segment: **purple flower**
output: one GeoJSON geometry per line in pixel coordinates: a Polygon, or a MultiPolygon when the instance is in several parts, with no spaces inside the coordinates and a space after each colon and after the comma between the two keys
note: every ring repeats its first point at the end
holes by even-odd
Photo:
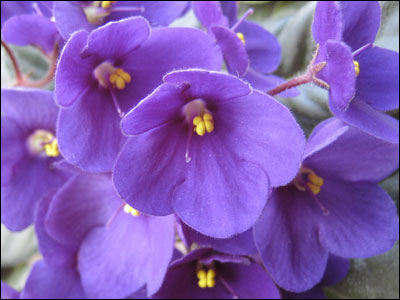
{"type": "Polygon", "coordinates": [[[110,171],[125,139],[120,130],[120,117],[162,82],[162,76],[169,71],[179,68],[198,67],[219,69],[221,65],[220,51],[207,35],[196,29],[184,28],[159,28],[151,30],[146,20],[141,17],[133,17],[119,22],[112,22],[91,32],[80,31],[74,34],[63,49],[56,73],[56,100],[62,108],[59,116],[58,131],[60,150],[69,162],[87,171],[100,172],[110,171]]]}
{"type": "Polygon", "coordinates": [[[189,3],[188,1],[98,1],[56,1],[54,7],[54,14],[57,26],[62,36],[67,40],[75,31],[84,30],[89,32],[100,26],[112,21],[116,21],[133,16],[142,16],[146,18],[152,26],[167,26],[173,21],[183,15],[187,10],[189,3]]]}
{"type": "Polygon", "coordinates": [[[83,288],[88,296],[96,298],[104,297],[120,298],[127,297],[138,291],[146,284],[148,295],[155,293],[160,287],[171,259],[174,247],[174,217],[152,217],[141,214],[122,201],[116,194],[109,174],[82,174],[77,175],[72,179],[56,193],[47,214],[46,227],[49,234],[60,243],[71,248],[77,249],[78,255],[77,268],[81,275],[83,288]]]}
{"type": "Polygon", "coordinates": [[[50,18],[52,14],[53,1],[1,1],[1,28],[3,28],[4,23],[9,19],[14,16],[21,15],[27,15],[29,14],[43,16],[50,18]]]}
{"type": "Polygon", "coordinates": [[[374,1],[356,2],[318,2],[316,9],[313,26],[313,33],[315,41],[320,45],[320,52],[317,58],[316,63],[326,61],[326,66],[317,76],[329,85],[329,106],[334,115],[347,123],[379,138],[395,143],[399,142],[399,124],[397,120],[382,112],[399,108],[399,56],[397,52],[377,47],[372,45],[379,28],[381,13],[379,3],[374,1]]]}
{"type": "Polygon", "coordinates": [[[186,70],[168,73],[164,78],[165,83],[160,86],[150,95],[139,103],[120,123],[125,134],[132,136],[119,155],[113,173],[115,185],[121,197],[133,207],[145,213],[155,215],[167,215],[176,213],[183,222],[202,234],[218,238],[227,238],[248,230],[259,217],[266,202],[270,187],[284,185],[291,181],[295,175],[299,166],[304,145],[304,136],[288,109],[267,95],[252,90],[250,86],[238,78],[227,74],[203,70],[186,70]]]}
{"type": "Polygon", "coordinates": [[[2,281],[1,282],[1,299],[19,299],[21,294],[14,289],[2,281]]]}
{"type": "Polygon", "coordinates": [[[279,299],[280,297],[278,289],[265,271],[257,264],[247,257],[229,255],[216,252],[209,248],[200,248],[191,252],[185,256],[174,261],[170,266],[166,275],[165,280],[159,292],[152,297],[158,299],[230,299],[234,298],[253,299],[279,299]]]}
{"type": "Polygon", "coordinates": [[[255,226],[255,241],[267,270],[276,283],[284,289],[295,292],[301,292],[311,288],[322,279],[329,253],[346,258],[363,258],[380,254],[390,249],[398,238],[399,226],[396,208],[391,198],[377,183],[398,168],[399,150],[398,144],[392,144],[376,138],[348,126],[337,119],[329,119],[318,125],[311,135],[306,146],[302,167],[291,184],[274,190],[261,217],[255,226]]]}
{"type": "Polygon", "coordinates": [[[68,177],[68,173],[57,169],[54,163],[60,159],[55,132],[56,121],[58,109],[53,100],[53,94],[48,91],[29,89],[1,89],[1,110],[2,114],[1,129],[1,220],[10,230],[22,230],[33,222],[35,209],[39,201],[49,190],[61,186],[68,177]]]}

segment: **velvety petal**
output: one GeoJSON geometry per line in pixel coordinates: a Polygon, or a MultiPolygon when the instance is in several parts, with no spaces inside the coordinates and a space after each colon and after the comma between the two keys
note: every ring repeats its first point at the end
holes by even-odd
{"type": "Polygon", "coordinates": [[[90,57],[82,60],[81,52],[85,46],[88,38],[88,33],[84,31],[80,31],[73,34],[64,47],[60,56],[55,77],[55,99],[58,105],[64,107],[68,107],[83,98],[84,99],[85,94],[91,86],[94,86],[93,71],[97,63],[97,59],[90,57]]]}
{"type": "Polygon", "coordinates": [[[349,271],[350,265],[350,261],[347,259],[330,254],[328,260],[324,276],[322,280],[319,284],[321,286],[333,285],[337,284],[344,279],[347,275],[349,271]]]}
{"type": "Polygon", "coordinates": [[[350,128],[337,119],[330,119],[330,121],[326,121],[315,129],[308,142],[305,162],[303,163],[312,169],[316,169],[325,174],[350,181],[365,181],[378,182],[384,179],[398,169],[399,163],[399,145],[390,143],[374,137],[355,128],[350,128]],[[310,148],[314,148],[311,152],[310,148]]]}
{"type": "Polygon", "coordinates": [[[378,32],[380,24],[381,11],[380,6],[378,1],[341,1],[339,3],[343,17],[343,40],[352,48],[353,52],[366,44],[375,42],[375,37],[378,32]]]}
{"type": "Polygon", "coordinates": [[[40,253],[44,258],[47,264],[54,266],[73,267],[76,263],[75,256],[76,254],[73,248],[68,247],[60,244],[47,234],[47,230],[45,226],[45,220],[48,209],[51,202],[56,191],[53,191],[49,193],[42,199],[37,207],[35,214],[35,232],[38,239],[39,249],[40,253]]]}
{"type": "Polygon", "coordinates": [[[79,269],[82,276],[83,285],[88,295],[95,298],[112,297],[122,298],[128,296],[140,288],[143,284],[147,282],[150,295],[158,290],[163,280],[173,253],[174,245],[174,217],[148,217],[144,216],[134,217],[129,214],[121,212],[109,226],[96,228],[89,232],[82,244],[79,255],[79,269]],[[112,278],[108,274],[113,274],[112,278]],[[123,245],[123,251],[120,250],[123,245]]]}
{"type": "Polygon", "coordinates": [[[237,17],[238,3],[235,1],[220,1],[220,5],[223,13],[228,19],[229,23],[229,27],[232,27],[235,23],[237,19],[237,17]]]}
{"type": "Polygon", "coordinates": [[[25,299],[86,299],[86,296],[83,291],[78,273],[75,268],[52,267],[48,265],[43,261],[39,261],[34,266],[27,280],[26,285],[20,298],[25,299]]]}
{"type": "MultiPolygon", "coordinates": [[[[276,87],[281,84],[287,81],[280,77],[273,75],[265,75],[258,72],[250,68],[249,68],[246,74],[242,78],[250,83],[254,89],[257,89],[261,91],[266,92],[276,87]]],[[[297,88],[292,88],[280,93],[276,96],[288,98],[296,97],[300,95],[300,93],[297,88]]]]}
{"type": "Polygon", "coordinates": [[[228,27],[228,21],[222,12],[221,6],[219,1],[193,1],[192,4],[193,11],[203,27],[208,28],[212,25],[219,25],[224,27],[228,27]]]}
{"type": "Polygon", "coordinates": [[[355,97],[351,102],[349,107],[346,112],[339,111],[332,105],[329,106],[333,114],[344,122],[361,130],[380,139],[382,139],[391,143],[399,143],[399,121],[384,113],[376,110],[357,97],[355,97]]]}
{"type": "Polygon", "coordinates": [[[66,1],[55,1],[53,11],[57,28],[65,40],[69,39],[72,34],[76,31],[83,30],[89,32],[97,27],[89,23],[85,14],[83,10],[83,4],[78,2],[66,1]]]}
{"type": "Polygon", "coordinates": [[[64,245],[69,245],[78,248],[87,232],[94,227],[106,224],[121,205],[121,201],[115,193],[110,176],[106,174],[82,174],[74,177],[57,192],[49,208],[45,222],[46,227],[49,234],[55,240],[64,245]]]}
{"type": "Polygon", "coordinates": [[[257,250],[254,242],[253,231],[249,230],[232,238],[228,239],[216,239],[205,236],[195,231],[189,227],[184,224],[182,224],[183,233],[188,244],[196,243],[201,246],[208,246],[213,248],[214,250],[230,254],[237,255],[249,255],[257,253],[257,250]]]}
{"type": "Polygon", "coordinates": [[[171,266],[166,274],[164,282],[161,288],[153,297],[155,299],[232,299],[233,296],[229,293],[218,278],[216,278],[216,283],[215,287],[202,289],[198,287],[198,280],[196,274],[196,263],[186,264],[176,266],[171,266]]]}
{"type": "Polygon", "coordinates": [[[373,47],[366,50],[353,58],[359,62],[360,72],[357,78],[356,85],[357,98],[361,99],[374,108],[378,110],[382,110],[386,111],[395,109],[399,107],[399,54],[393,51],[377,47],[373,47]]]}
{"type": "Polygon", "coordinates": [[[244,21],[236,30],[236,32],[241,32],[244,36],[245,42],[245,46],[250,62],[250,67],[255,70],[262,73],[269,73],[274,71],[279,65],[281,57],[281,51],[279,43],[275,36],[269,32],[259,25],[255,23],[248,21],[244,21]]]}
{"type": "Polygon", "coordinates": [[[231,264],[225,264],[219,267],[218,270],[217,276],[222,278],[232,289],[237,297],[241,299],[281,299],[280,294],[278,289],[265,270],[256,263],[249,264],[251,265],[231,264]]]}
{"type": "Polygon", "coordinates": [[[211,26],[211,31],[215,37],[218,45],[220,46],[227,68],[230,73],[238,76],[242,76],[247,70],[249,66],[249,59],[248,55],[246,51],[246,47],[233,31],[225,27],[219,26],[211,26]]]}
{"type": "Polygon", "coordinates": [[[202,68],[209,70],[220,70],[222,65],[222,57],[220,49],[212,38],[204,32],[197,29],[189,28],[157,28],[152,30],[148,40],[142,44],[140,48],[126,58],[121,67],[130,74],[132,81],[126,88],[126,92],[118,96],[118,101],[130,103],[129,109],[133,108],[138,102],[150,94],[158,85],[162,84],[162,78],[167,73],[177,69],[202,68]]]}
{"type": "Polygon", "coordinates": [[[50,19],[43,16],[35,15],[19,15],[21,16],[16,16],[8,20],[5,24],[2,30],[2,36],[5,42],[21,46],[33,45],[42,49],[49,54],[53,51],[55,44],[59,36],[58,31],[54,23],[50,19]],[[33,31],[36,34],[32,34],[33,31]]]}
{"type": "Polygon", "coordinates": [[[111,22],[92,31],[88,36],[87,45],[83,51],[82,56],[96,55],[102,60],[121,59],[139,47],[148,37],[150,33],[150,26],[144,17],[132,17],[119,21],[111,22]]]}
{"type": "Polygon", "coordinates": [[[399,234],[399,224],[396,207],[390,196],[381,188],[378,185],[369,183],[350,183],[333,179],[334,178],[326,178],[320,194],[318,194],[318,198],[329,211],[329,215],[321,218],[321,229],[319,233],[321,242],[328,251],[336,255],[349,258],[363,258],[381,254],[391,249],[398,238],[399,234]]]}
{"type": "Polygon", "coordinates": [[[317,74],[317,77],[325,81],[329,84],[329,102],[331,106],[335,106],[336,109],[340,111],[346,111],[349,106],[351,101],[353,98],[355,93],[356,77],[352,53],[349,47],[343,43],[334,41],[327,41],[326,46],[327,57],[326,60],[327,64],[323,70],[317,74]]]}
{"type": "Polygon", "coordinates": [[[2,281],[1,282],[1,299],[19,299],[20,297],[20,293],[2,281]]]}
{"type": "Polygon", "coordinates": [[[108,90],[100,90],[97,86],[87,92],[84,98],[69,109],[62,109],[59,115],[57,136],[59,148],[64,157],[69,163],[73,164],[86,171],[93,172],[104,172],[111,171],[117,156],[126,139],[122,134],[120,127],[120,117],[115,107],[108,90]]]}
{"type": "Polygon", "coordinates": [[[317,44],[323,45],[329,40],[335,40],[340,41],[342,38],[343,24],[343,20],[341,8],[340,4],[336,1],[318,1],[315,9],[314,20],[312,26],[312,31],[314,39],[317,44]]]}
{"type": "Polygon", "coordinates": [[[319,233],[320,229],[316,217],[322,214],[321,210],[313,200],[308,199],[307,194],[298,191],[293,186],[276,190],[269,199],[262,216],[255,225],[254,229],[256,245],[262,257],[265,266],[274,281],[280,286],[288,291],[297,292],[302,292],[311,288],[320,281],[323,276],[328,257],[328,252],[323,247],[319,241],[319,233]]]}
{"type": "Polygon", "coordinates": [[[169,84],[179,86],[186,85],[185,95],[191,100],[198,98],[206,99],[208,101],[220,101],[229,100],[250,94],[252,90],[250,86],[240,79],[235,76],[228,75],[223,73],[204,70],[183,70],[169,73],[164,77],[164,81],[169,84]]]}

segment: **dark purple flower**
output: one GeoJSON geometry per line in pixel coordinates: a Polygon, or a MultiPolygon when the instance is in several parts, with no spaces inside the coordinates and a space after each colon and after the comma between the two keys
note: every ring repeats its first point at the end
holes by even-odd
{"type": "Polygon", "coordinates": [[[19,299],[20,297],[20,293],[2,281],[1,282],[1,299],[19,299]]]}
{"type": "Polygon", "coordinates": [[[120,130],[120,119],[122,114],[132,108],[140,100],[152,92],[162,81],[162,76],[169,71],[182,68],[201,67],[212,69],[219,69],[221,65],[220,50],[206,34],[196,29],[186,28],[159,28],[151,30],[146,20],[141,17],[133,17],[119,22],[112,22],[91,32],[80,31],[74,34],[67,43],[61,55],[56,74],[56,100],[62,108],[59,116],[58,131],[60,150],[69,162],[85,170],[100,172],[110,171],[125,139],[120,130]]]}
{"type": "Polygon", "coordinates": [[[164,78],[165,83],[158,87],[153,93],[143,100],[122,120],[121,127],[125,134],[132,136],[119,155],[114,170],[114,183],[121,197],[133,207],[145,213],[156,215],[168,215],[175,212],[183,222],[202,234],[218,238],[227,238],[248,230],[260,215],[266,202],[270,187],[284,185],[291,181],[295,175],[300,164],[304,143],[304,136],[288,109],[267,95],[252,90],[250,86],[236,77],[222,73],[203,70],[185,70],[168,73],[164,78]]]}
{"type": "Polygon", "coordinates": [[[173,253],[175,236],[174,231],[174,217],[153,217],[140,214],[121,200],[116,194],[109,174],[86,174],[82,173],[73,178],[56,193],[50,207],[46,221],[46,228],[50,235],[61,244],[78,250],[78,258],[77,267],[81,275],[83,288],[88,296],[98,298],[104,297],[120,298],[127,297],[138,291],[146,284],[148,295],[155,293],[161,285],[173,253]]]}
{"type": "Polygon", "coordinates": [[[183,15],[187,10],[189,3],[188,1],[56,1],[54,7],[54,14],[57,26],[62,36],[67,40],[75,31],[84,30],[89,32],[100,26],[112,21],[116,21],[135,16],[142,16],[147,19],[152,26],[167,26],[173,21],[183,15]]]}
{"type": "Polygon", "coordinates": [[[170,265],[163,284],[159,292],[152,297],[158,299],[230,299],[234,298],[253,299],[279,299],[280,295],[278,289],[263,268],[249,258],[241,256],[236,256],[219,253],[209,248],[199,248],[176,260],[170,265]]]}
{"type": "Polygon", "coordinates": [[[53,93],[48,91],[28,89],[1,89],[1,110],[2,114],[1,127],[1,220],[10,230],[22,230],[33,222],[35,209],[39,201],[49,190],[62,186],[69,174],[54,167],[54,163],[61,159],[55,134],[56,121],[58,109],[53,100],[53,93]]]}
{"type": "Polygon", "coordinates": [[[322,279],[329,253],[346,258],[363,258],[380,254],[390,249],[398,238],[399,230],[397,211],[392,199],[377,183],[398,168],[399,152],[398,144],[388,143],[346,125],[337,119],[329,119],[317,126],[307,142],[302,166],[297,176],[291,184],[274,190],[261,217],[255,226],[255,241],[267,270],[276,283],[284,289],[295,292],[301,292],[311,288],[322,279]]]}
{"type": "Polygon", "coordinates": [[[329,106],[334,115],[347,123],[379,138],[395,143],[399,142],[399,121],[382,112],[399,108],[399,56],[397,52],[377,47],[372,45],[379,28],[381,13],[379,3],[374,1],[354,2],[338,2],[322,1],[317,3],[313,26],[313,33],[316,43],[320,45],[320,52],[316,60],[317,63],[324,61],[328,64],[317,76],[329,85],[329,106]]]}

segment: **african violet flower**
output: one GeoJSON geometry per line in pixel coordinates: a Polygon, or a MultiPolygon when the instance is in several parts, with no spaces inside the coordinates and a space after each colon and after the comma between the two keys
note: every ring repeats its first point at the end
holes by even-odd
{"type": "Polygon", "coordinates": [[[212,69],[219,69],[221,65],[221,57],[219,49],[206,34],[196,29],[186,28],[159,28],[151,30],[146,20],[141,17],[133,17],[117,22],[112,22],[91,32],[79,31],[72,36],[64,48],[57,69],[55,86],[57,103],[63,107],[59,116],[58,131],[60,150],[69,162],[87,171],[100,172],[110,171],[125,139],[120,130],[120,119],[122,114],[130,109],[162,82],[162,75],[174,69],[193,67],[202,67],[212,69]]]}
{"type": "Polygon", "coordinates": [[[249,258],[241,256],[236,256],[219,253],[210,248],[199,248],[180,258],[171,263],[162,286],[160,290],[152,297],[156,299],[226,299],[239,298],[248,299],[252,298],[259,299],[279,299],[280,297],[278,289],[263,268],[249,258]]]}
{"type": "Polygon", "coordinates": [[[2,281],[1,282],[1,299],[19,299],[20,297],[20,293],[2,281]]]}
{"type": "Polygon", "coordinates": [[[38,202],[49,190],[61,186],[68,177],[68,173],[57,169],[53,163],[61,159],[55,134],[56,121],[58,109],[53,100],[53,93],[48,91],[29,89],[2,89],[1,94],[1,221],[11,230],[22,230],[33,222],[34,212],[38,202]]]}
{"type": "Polygon", "coordinates": [[[89,32],[100,26],[112,21],[116,21],[133,16],[142,16],[147,19],[152,26],[167,26],[173,21],[183,15],[187,10],[189,3],[188,1],[56,1],[54,7],[54,14],[57,26],[62,36],[67,40],[75,31],[84,30],[89,32]]]}
{"type": "Polygon", "coordinates": [[[113,176],[116,188],[122,198],[133,207],[144,213],[156,215],[168,215],[175,212],[183,222],[203,234],[218,238],[227,238],[248,230],[259,217],[266,202],[270,187],[284,185],[291,181],[295,175],[299,166],[304,145],[304,136],[288,109],[267,95],[252,90],[250,86],[238,78],[223,73],[195,69],[171,72],[164,77],[164,83],[141,102],[122,119],[121,126],[125,134],[132,136],[122,150],[115,165],[113,176]]]}
{"type": "Polygon", "coordinates": [[[9,19],[14,16],[21,15],[37,15],[44,16],[50,18],[52,15],[52,11],[53,1],[1,1],[1,28],[3,28],[4,23],[9,19]]]}
{"type": "Polygon", "coordinates": [[[160,287],[172,256],[175,238],[174,231],[174,216],[154,217],[141,214],[122,201],[116,194],[109,174],[86,174],[82,173],[75,176],[55,194],[50,206],[45,223],[48,234],[61,244],[77,250],[79,259],[76,267],[80,272],[83,287],[89,298],[114,297],[120,298],[127,297],[138,291],[146,284],[148,295],[155,293],[160,287]]]}
{"type": "Polygon", "coordinates": [[[372,45],[379,28],[381,13],[379,3],[374,1],[356,2],[322,2],[317,3],[313,26],[313,33],[315,41],[320,45],[320,52],[315,62],[327,61],[326,67],[318,74],[318,78],[324,80],[329,86],[329,106],[334,115],[349,124],[377,137],[398,144],[399,136],[399,124],[397,120],[382,112],[399,108],[399,56],[397,52],[377,47],[372,45]]]}
{"type": "Polygon", "coordinates": [[[289,291],[301,292],[311,288],[322,279],[329,253],[346,258],[363,258],[380,254],[390,249],[398,238],[399,230],[397,211],[392,199],[377,183],[398,168],[399,152],[398,144],[388,143],[346,125],[337,119],[329,119],[317,126],[307,142],[302,166],[298,174],[291,184],[274,190],[261,217],[255,225],[255,241],[268,272],[278,285],[289,291]]]}

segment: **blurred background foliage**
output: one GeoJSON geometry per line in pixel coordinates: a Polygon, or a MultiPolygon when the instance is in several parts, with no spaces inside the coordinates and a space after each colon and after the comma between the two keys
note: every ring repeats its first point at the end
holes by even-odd
{"type": "MultiPolygon", "coordinates": [[[[282,61],[275,74],[286,78],[290,78],[304,71],[313,53],[315,46],[311,33],[311,26],[316,2],[304,1],[240,1],[239,16],[250,7],[254,7],[254,13],[248,19],[255,21],[277,36],[282,48],[282,61]]],[[[329,298],[335,298],[339,299],[350,298],[356,299],[365,298],[399,299],[399,246],[398,242],[392,250],[380,256],[368,259],[356,259],[352,260],[350,272],[346,279],[338,285],[330,287],[325,290],[329,298]]],[[[40,256],[37,251],[37,243],[33,228],[17,233],[11,233],[1,224],[1,278],[17,289],[22,288],[32,265],[40,256]]],[[[327,103],[327,92],[312,85],[300,86],[301,96],[291,99],[279,99],[292,110],[304,130],[308,135],[316,124],[331,116],[327,103]]],[[[381,27],[375,45],[399,52],[399,1],[380,1],[382,9],[381,27]]],[[[16,53],[21,68],[24,73],[32,72],[32,79],[38,79],[45,75],[48,65],[46,59],[35,49],[31,47],[11,47],[16,53]]],[[[1,87],[12,87],[14,76],[10,62],[2,47],[1,52],[1,87]]],[[[382,182],[381,185],[399,206],[399,175],[398,171],[390,177],[382,182]]],[[[179,26],[198,27],[199,24],[191,11],[182,18],[174,22],[171,26],[179,26]]],[[[390,112],[394,117],[399,118],[399,110],[390,112]]],[[[46,88],[52,89],[52,85],[46,88]]]]}

